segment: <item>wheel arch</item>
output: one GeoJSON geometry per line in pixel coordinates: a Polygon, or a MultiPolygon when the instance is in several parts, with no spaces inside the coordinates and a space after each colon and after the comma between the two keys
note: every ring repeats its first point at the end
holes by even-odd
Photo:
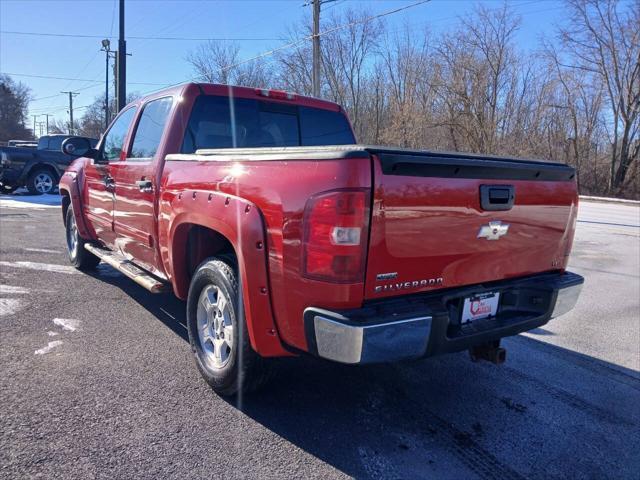
{"type": "Polygon", "coordinates": [[[32,174],[36,171],[41,169],[49,171],[53,176],[55,182],[59,182],[61,177],[60,173],[57,168],[53,165],[49,163],[38,161],[36,161],[26,169],[25,179],[29,179],[32,174]]]}
{"type": "Polygon", "coordinates": [[[253,204],[243,199],[216,192],[184,192],[174,198],[169,209],[172,218],[168,227],[167,247],[164,256],[175,294],[182,299],[187,298],[192,275],[199,264],[207,258],[213,256],[232,257],[235,261],[244,303],[244,310],[252,348],[262,356],[280,356],[291,355],[282,345],[277,330],[270,299],[267,266],[265,225],[259,209],[253,204]]]}
{"type": "Polygon", "coordinates": [[[94,236],[88,228],[86,223],[82,206],[82,200],[80,192],[80,181],[82,178],[82,172],[69,171],[62,175],[59,181],[59,192],[62,198],[61,206],[64,226],[66,227],[66,214],[69,207],[72,207],[79,235],[86,240],[96,240],[94,236]]]}

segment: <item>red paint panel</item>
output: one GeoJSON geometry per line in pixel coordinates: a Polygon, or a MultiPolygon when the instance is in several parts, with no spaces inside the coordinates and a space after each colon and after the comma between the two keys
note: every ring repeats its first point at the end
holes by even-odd
{"type": "MultiPolygon", "coordinates": [[[[316,193],[342,188],[370,188],[371,178],[369,158],[313,161],[308,160],[228,162],[218,161],[166,161],[163,179],[159,226],[161,255],[169,276],[174,278],[172,252],[184,250],[184,245],[175,245],[174,228],[169,231],[168,226],[179,213],[175,201],[169,198],[183,192],[182,205],[186,213],[198,214],[211,225],[218,222],[222,213],[219,209],[203,208],[198,199],[209,192],[229,195],[233,198],[242,198],[255,207],[263,220],[268,269],[269,289],[275,324],[280,338],[288,344],[306,351],[306,340],[302,321],[304,309],[312,305],[329,308],[356,308],[362,305],[364,283],[335,284],[303,277],[301,247],[303,216],[307,200],[316,193]],[[192,199],[192,191],[197,191],[196,200],[192,199]]],[[[220,231],[234,244],[238,243],[235,216],[230,216],[227,227],[220,231]]],[[[241,237],[243,244],[251,245],[256,241],[243,230],[241,237]]],[[[254,266],[248,262],[249,275],[248,280],[252,279],[254,266]]],[[[184,297],[184,290],[180,286],[176,285],[177,294],[184,297]]]]}
{"type": "Polygon", "coordinates": [[[483,179],[462,179],[384,175],[376,158],[374,164],[374,199],[365,295],[369,299],[454,287],[527,275],[546,271],[563,269],[566,265],[565,253],[570,246],[577,212],[577,196],[575,182],[518,181],[483,179]],[[498,185],[513,185],[515,189],[515,204],[510,211],[485,211],[481,209],[479,188],[485,184],[498,185]],[[509,225],[508,234],[498,240],[489,240],[477,237],[481,227],[491,221],[500,221],[509,225]],[[377,280],[379,274],[397,275],[393,279],[377,280]],[[442,283],[430,281],[442,278],[442,283]]]}

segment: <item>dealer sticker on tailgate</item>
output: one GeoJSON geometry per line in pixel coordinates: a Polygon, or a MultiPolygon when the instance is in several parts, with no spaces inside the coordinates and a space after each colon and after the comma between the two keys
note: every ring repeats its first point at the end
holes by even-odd
{"type": "Polygon", "coordinates": [[[465,298],[463,307],[461,323],[463,324],[495,315],[498,309],[499,297],[499,293],[485,293],[472,297],[465,298]]]}

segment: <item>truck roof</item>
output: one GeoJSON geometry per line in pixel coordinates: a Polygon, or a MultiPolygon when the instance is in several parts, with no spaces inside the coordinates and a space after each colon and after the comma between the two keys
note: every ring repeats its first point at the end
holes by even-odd
{"type": "Polygon", "coordinates": [[[292,99],[268,97],[264,92],[275,92],[284,93],[280,90],[273,90],[253,87],[208,83],[187,82],[179,85],[156,91],[140,98],[130,104],[137,104],[144,103],[148,100],[154,98],[171,95],[183,95],[189,90],[194,89],[199,90],[201,94],[208,95],[228,96],[231,94],[239,98],[255,98],[289,104],[293,104],[334,111],[342,111],[342,107],[337,103],[312,97],[302,95],[292,92],[284,92],[290,94],[292,99]]]}

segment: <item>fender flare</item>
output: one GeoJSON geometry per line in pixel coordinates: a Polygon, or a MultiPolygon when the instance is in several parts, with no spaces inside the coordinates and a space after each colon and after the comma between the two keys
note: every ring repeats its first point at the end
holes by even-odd
{"type": "Polygon", "coordinates": [[[189,190],[178,192],[165,192],[164,196],[172,196],[171,200],[161,202],[161,217],[169,218],[168,228],[159,228],[167,238],[160,238],[160,244],[168,246],[164,256],[165,270],[169,274],[176,296],[183,299],[187,297],[189,287],[187,267],[180,257],[174,256],[174,252],[185,252],[188,229],[182,227],[188,224],[202,226],[217,232],[228,240],[234,249],[236,254],[244,303],[245,317],[252,347],[260,355],[266,357],[292,355],[283,346],[278,333],[271,303],[267,259],[266,229],[262,214],[256,205],[244,199],[220,192],[198,191],[189,190]]]}
{"type": "MultiPolygon", "coordinates": [[[[87,226],[84,215],[84,211],[82,203],[81,189],[81,185],[84,179],[82,169],[78,172],[74,171],[67,171],[60,177],[59,186],[60,195],[68,195],[74,214],[79,235],[86,240],[95,240],[87,226]]],[[[63,222],[66,222],[64,202],[62,206],[63,222]]]]}

